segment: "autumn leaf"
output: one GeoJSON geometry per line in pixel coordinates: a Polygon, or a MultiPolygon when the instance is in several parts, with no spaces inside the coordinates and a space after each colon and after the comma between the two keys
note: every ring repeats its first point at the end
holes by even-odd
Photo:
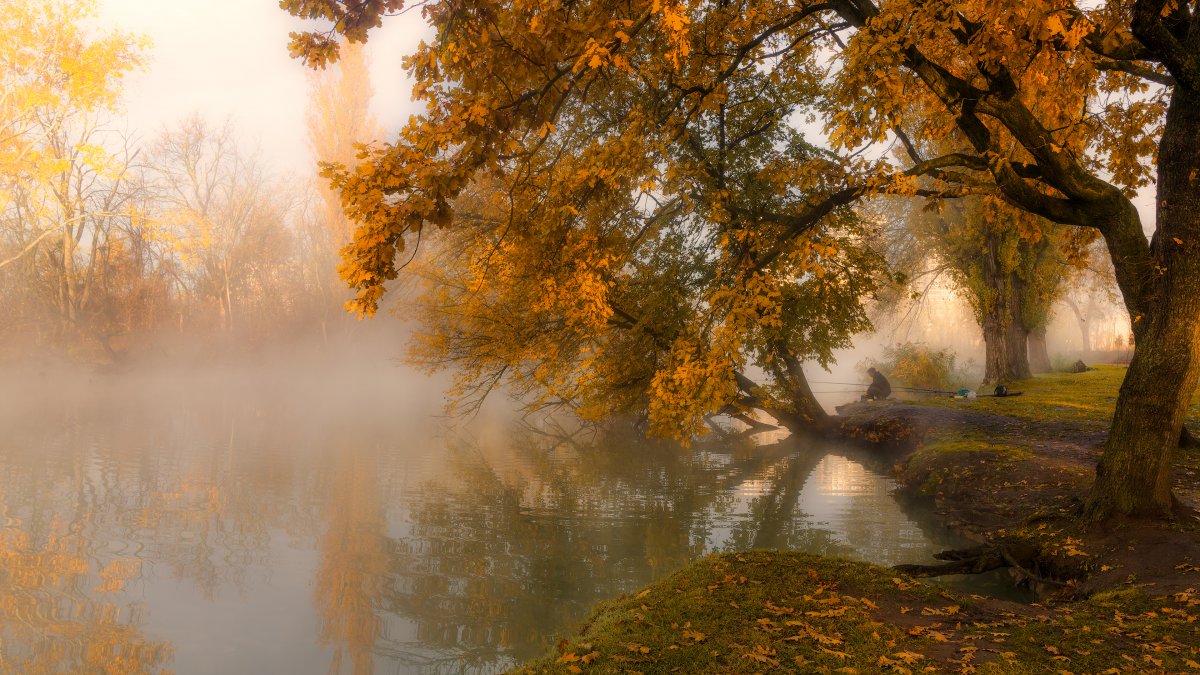
{"type": "Polygon", "coordinates": [[[742,658],[744,658],[778,667],[780,661],[773,657],[777,656],[777,652],[772,648],[761,645],[755,645],[753,651],[742,654],[742,658]]]}

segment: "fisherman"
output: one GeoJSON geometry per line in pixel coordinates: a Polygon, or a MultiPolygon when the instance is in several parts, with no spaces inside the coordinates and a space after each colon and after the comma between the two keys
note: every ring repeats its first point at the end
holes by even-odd
{"type": "Polygon", "coordinates": [[[873,367],[867,369],[867,374],[871,376],[872,381],[868,388],[866,393],[862,396],[861,400],[883,400],[889,397],[891,393],[891,386],[885,376],[873,367]]]}

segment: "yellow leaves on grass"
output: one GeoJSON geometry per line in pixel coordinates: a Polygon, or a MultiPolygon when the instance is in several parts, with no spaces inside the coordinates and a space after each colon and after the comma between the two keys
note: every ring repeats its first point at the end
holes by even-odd
{"type": "Polygon", "coordinates": [[[769,646],[759,645],[755,645],[752,651],[748,652],[742,654],[742,658],[751,660],[756,662],[773,666],[777,666],[781,663],[776,657],[778,656],[777,651],[769,646]]]}
{"type": "Polygon", "coordinates": [[[572,651],[563,653],[560,657],[556,659],[556,663],[561,664],[567,664],[568,671],[574,673],[580,673],[584,670],[573,664],[580,663],[587,665],[595,661],[601,657],[600,651],[592,651],[583,655],[579,655],[572,651]]]}
{"type": "Polygon", "coordinates": [[[889,657],[884,655],[878,658],[877,665],[882,668],[887,668],[903,670],[905,666],[913,665],[925,658],[923,654],[907,651],[902,651],[893,654],[889,657]]]}
{"type": "Polygon", "coordinates": [[[1088,556],[1089,554],[1080,548],[1083,542],[1077,538],[1066,537],[1058,548],[1058,551],[1062,554],[1069,557],[1080,556],[1088,556]]]}
{"type": "Polygon", "coordinates": [[[649,654],[652,650],[650,647],[636,643],[629,643],[625,645],[627,650],[639,654],[649,654]]]}
{"type": "Polygon", "coordinates": [[[797,627],[802,631],[798,634],[783,639],[787,641],[793,641],[812,640],[821,645],[828,646],[841,645],[843,641],[840,635],[827,635],[820,632],[807,623],[800,621],[787,621],[784,625],[792,627],[797,627]]]}

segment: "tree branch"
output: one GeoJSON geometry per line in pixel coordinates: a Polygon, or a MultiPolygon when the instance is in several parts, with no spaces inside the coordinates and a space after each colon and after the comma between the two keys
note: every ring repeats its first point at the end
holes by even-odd
{"type": "MultiPolygon", "coordinates": [[[[1179,84],[1195,91],[1200,91],[1200,58],[1197,54],[1194,45],[1181,43],[1164,22],[1163,11],[1166,0],[1137,0],[1133,7],[1132,30],[1137,39],[1157,57],[1179,84]]],[[[1186,40],[1193,43],[1194,37],[1186,40]]]]}

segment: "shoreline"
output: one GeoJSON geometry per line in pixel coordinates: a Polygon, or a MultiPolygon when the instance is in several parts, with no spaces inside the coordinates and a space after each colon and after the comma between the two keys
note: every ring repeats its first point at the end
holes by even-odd
{"type": "MultiPolygon", "coordinates": [[[[1052,374],[1021,383],[1026,396],[958,403],[948,400],[871,402],[846,406],[837,419],[842,436],[866,448],[860,458],[889,471],[900,484],[898,499],[928,499],[945,525],[995,553],[999,560],[1041,593],[1044,603],[1028,605],[943,591],[890,568],[783,551],[760,551],[707,556],[637,593],[601,604],[576,637],[559,642],[559,652],[517,667],[513,672],[848,672],[914,672],[927,668],[984,672],[1200,672],[1200,527],[1194,513],[1173,523],[1126,522],[1101,530],[1077,519],[1107,432],[1107,419],[1124,369],[1110,366],[1079,374],[1052,374]],[[717,603],[710,597],[719,592],[730,596],[717,603]]],[[[1200,452],[1180,451],[1175,488],[1182,502],[1194,509],[1200,504],[1200,452]]],[[[1192,422],[1200,418],[1200,405],[1193,405],[1192,422]]]]}

